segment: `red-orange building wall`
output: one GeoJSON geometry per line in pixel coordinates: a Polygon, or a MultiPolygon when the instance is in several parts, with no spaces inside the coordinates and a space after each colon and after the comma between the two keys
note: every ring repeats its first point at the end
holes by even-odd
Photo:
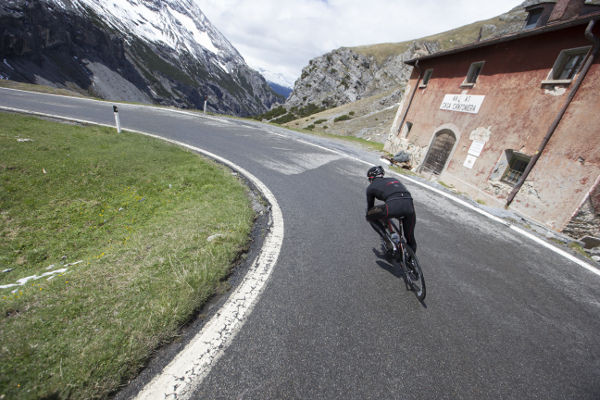
{"type": "MultiPolygon", "coordinates": [[[[561,50],[592,45],[584,36],[585,25],[550,32],[422,61],[419,65],[421,72],[433,67],[433,74],[426,88],[418,88],[410,103],[408,95],[403,108],[410,106],[404,120],[414,123],[406,139],[410,144],[426,151],[436,132],[445,127],[454,131],[457,140],[449,161],[439,179],[485,203],[498,206],[503,204],[512,187],[490,180],[494,169],[505,150],[509,149],[533,156],[566,100],[575,79],[569,84],[557,85],[543,85],[561,50]],[[445,94],[485,95],[478,114],[439,110],[445,94]],[[472,142],[469,135],[479,128],[489,131],[489,138],[471,170],[463,166],[472,142]],[[461,87],[472,62],[486,61],[474,87],[461,87]]],[[[511,208],[554,229],[562,230],[597,182],[600,175],[600,61],[597,57],[573,100],[529,177],[512,204],[511,208]]],[[[419,71],[416,67],[408,84],[412,89],[417,83],[419,71]]],[[[394,153],[400,148],[387,148],[394,153]]]]}

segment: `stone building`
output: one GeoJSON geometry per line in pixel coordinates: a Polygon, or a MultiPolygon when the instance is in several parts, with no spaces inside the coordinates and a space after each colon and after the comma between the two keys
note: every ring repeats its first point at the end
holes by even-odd
{"type": "Polygon", "coordinates": [[[385,145],[386,150],[393,153],[403,150],[412,153],[414,168],[426,176],[452,186],[471,197],[491,206],[505,206],[550,228],[578,238],[586,234],[600,237],[600,122],[600,0],[557,0],[536,2],[527,7],[528,17],[522,30],[516,33],[454,49],[412,59],[405,62],[414,67],[405,95],[385,145]]]}

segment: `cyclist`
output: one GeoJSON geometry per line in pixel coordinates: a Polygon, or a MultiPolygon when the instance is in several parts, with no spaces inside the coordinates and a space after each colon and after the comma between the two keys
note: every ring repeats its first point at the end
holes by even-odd
{"type": "Polygon", "coordinates": [[[416,216],[411,195],[404,185],[394,178],[384,178],[384,169],[380,166],[374,166],[368,170],[367,174],[370,184],[366,189],[367,201],[367,213],[366,218],[373,228],[381,237],[387,250],[392,251],[397,250],[394,243],[389,243],[384,232],[386,228],[381,219],[405,217],[402,220],[404,234],[407,243],[416,254],[417,244],[414,235],[414,230],[416,222],[416,216]],[[386,203],[375,206],[374,202],[376,198],[386,203]]]}

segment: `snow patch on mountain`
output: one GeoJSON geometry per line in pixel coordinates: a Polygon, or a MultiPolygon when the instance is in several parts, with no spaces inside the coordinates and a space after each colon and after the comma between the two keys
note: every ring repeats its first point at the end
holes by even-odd
{"type": "Polygon", "coordinates": [[[64,7],[68,5],[82,9],[89,8],[102,17],[105,23],[131,37],[139,37],[151,42],[171,48],[180,53],[184,51],[199,59],[205,58],[204,52],[210,52],[217,56],[226,57],[228,62],[236,64],[245,64],[244,59],[228,40],[218,31],[214,29],[202,11],[190,0],[169,1],[159,0],[53,0],[64,7]]]}

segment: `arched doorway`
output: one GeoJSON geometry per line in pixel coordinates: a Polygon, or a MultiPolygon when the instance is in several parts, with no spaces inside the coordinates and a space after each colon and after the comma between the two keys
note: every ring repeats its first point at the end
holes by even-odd
{"type": "Polygon", "coordinates": [[[449,156],[456,142],[456,136],[450,129],[443,129],[436,134],[425,159],[421,171],[427,173],[431,173],[437,175],[441,174],[445,166],[449,156]]]}

